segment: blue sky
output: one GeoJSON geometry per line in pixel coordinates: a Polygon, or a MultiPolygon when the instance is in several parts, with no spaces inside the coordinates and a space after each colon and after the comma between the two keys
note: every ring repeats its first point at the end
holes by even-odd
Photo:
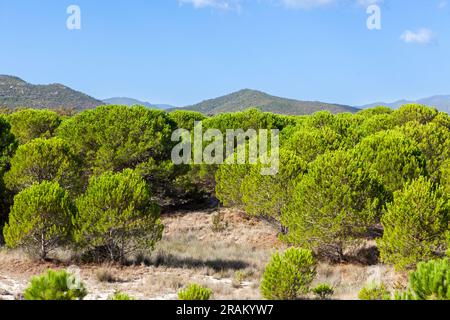
{"type": "Polygon", "coordinates": [[[177,0],[57,0],[0,0],[0,74],[16,75],[32,83],[41,84],[59,82],[99,98],[127,96],[159,103],[186,105],[244,88],[258,89],[275,95],[305,100],[316,100],[357,105],[383,100],[390,101],[403,98],[414,99],[437,94],[450,94],[450,1],[436,0],[177,0]],[[370,2],[377,2],[381,10],[382,30],[369,30],[366,26],[367,15],[366,10],[370,2]],[[81,30],[66,29],[67,7],[74,4],[81,8],[81,30]]]}

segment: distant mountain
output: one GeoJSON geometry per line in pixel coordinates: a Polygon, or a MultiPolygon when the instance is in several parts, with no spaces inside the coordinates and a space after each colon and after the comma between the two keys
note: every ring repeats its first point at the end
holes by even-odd
{"type": "Polygon", "coordinates": [[[362,109],[370,108],[378,106],[385,106],[389,107],[393,109],[397,109],[406,104],[416,103],[424,105],[436,107],[439,110],[445,112],[450,112],[450,95],[438,95],[430,97],[421,99],[416,101],[410,100],[400,100],[395,102],[389,103],[382,102],[374,103],[366,105],[359,107],[362,109]]]}
{"type": "Polygon", "coordinates": [[[116,98],[112,98],[103,100],[104,103],[111,105],[128,105],[126,106],[140,105],[145,106],[149,108],[153,108],[165,110],[168,109],[175,108],[174,106],[163,104],[153,104],[148,102],[142,101],[136,99],[124,97],[114,97],[116,98]]]}
{"type": "Polygon", "coordinates": [[[242,111],[251,107],[255,107],[265,112],[270,112],[279,114],[294,115],[304,115],[311,114],[318,111],[325,110],[335,113],[352,112],[356,112],[360,109],[344,105],[326,103],[314,101],[301,101],[273,96],[266,93],[254,90],[245,89],[240,91],[214,99],[204,101],[198,104],[186,107],[180,109],[187,110],[197,111],[207,115],[212,115],[221,113],[242,111]]]}
{"type": "Polygon", "coordinates": [[[94,98],[60,84],[39,85],[35,85],[28,83],[17,77],[4,75],[0,75],[0,106],[12,108],[21,107],[57,109],[55,108],[71,108],[79,110],[94,108],[105,103],[94,98]]]}

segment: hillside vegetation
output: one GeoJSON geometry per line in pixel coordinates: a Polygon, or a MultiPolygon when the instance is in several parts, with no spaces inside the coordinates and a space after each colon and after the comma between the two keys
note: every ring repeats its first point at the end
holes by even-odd
{"type": "MultiPolygon", "coordinates": [[[[207,117],[198,112],[178,111],[168,113],[143,107],[103,106],[63,118],[50,111],[34,111],[24,110],[0,117],[1,227],[7,249],[22,248],[33,257],[43,260],[51,258],[62,248],[73,253],[71,260],[78,262],[112,262],[124,265],[150,256],[165,233],[160,213],[193,205],[206,207],[214,196],[224,205],[243,210],[250,218],[266,221],[279,230],[279,238],[288,246],[297,248],[284,254],[274,255],[264,275],[263,296],[292,299],[307,295],[311,292],[318,262],[347,263],[354,260],[364,264],[383,263],[402,271],[414,270],[419,263],[429,261],[444,268],[449,264],[438,261],[449,253],[450,228],[450,115],[422,105],[406,105],[395,111],[382,107],[351,113],[333,114],[324,110],[309,116],[288,116],[262,112],[256,109],[207,117]],[[192,129],[195,121],[203,121],[203,129],[280,129],[280,166],[278,174],[273,176],[261,176],[261,164],[175,165],[171,160],[171,153],[176,142],[171,141],[172,132],[178,128],[192,129]],[[368,242],[372,246],[370,254],[366,251],[368,242]],[[277,270],[289,270],[281,275],[277,270]]],[[[212,218],[213,230],[219,234],[228,228],[220,213],[212,218]]],[[[374,290],[384,291],[378,296],[385,297],[384,286],[366,289],[364,296],[370,296],[374,290]]],[[[397,297],[408,297],[407,293],[400,292],[397,297]]]]}
{"type": "Polygon", "coordinates": [[[295,115],[308,115],[320,111],[328,111],[332,113],[357,112],[358,109],[349,106],[312,101],[300,101],[272,96],[260,91],[246,89],[221,97],[205,101],[198,104],[183,108],[183,109],[201,112],[206,115],[213,115],[221,113],[244,111],[249,108],[256,107],[264,112],[271,112],[276,114],[295,115]]]}
{"type": "Polygon", "coordinates": [[[102,102],[87,95],[69,88],[61,84],[39,85],[34,85],[26,82],[21,79],[16,77],[0,75],[0,107],[5,107],[13,109],[20,107],[24,107],[40,109],[61,109],[59,108],[80,110],[89,109],[103,104],[102,102]]]}

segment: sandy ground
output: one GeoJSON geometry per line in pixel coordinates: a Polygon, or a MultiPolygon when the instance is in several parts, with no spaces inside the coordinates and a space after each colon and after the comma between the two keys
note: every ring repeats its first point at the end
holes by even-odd
{"type": "MultiPolygon", "coordinates": [[[[104,300],[117,291],[124,292],[137,299],[154,300],[164,300],[177,299],[177,291],[192,283],[197,283],[207,286],[213,290],[215,299],[261,299],[259,291],[259,282],[265,265],[273,252],[285,249],[284,245],[277,239],[277,230],[267,223],[249,218],[244,213],[228,209],[220,209],[223,219],[220,225],[221,232],[213,231],[212,218],[218,211],[183,212],[166,215],[162,219],[165,226],[164,236],[151,256],[144,259],[146,263],[123,267],[115,265],[82,265],[76,266],[62,262],[57,264],[32,261],[19,251],[0,250],[0,300],[19,299],[32,276],[38,275],[49,269],[68,269],[79,274],[89,293],[87,300],[104,300]]],[[[329,283],[335,287],[335,299],[356,299],[359,291],[365,284],[373,281],[377,282],[382,281],[393,286],[406,281],[405,276],[393,272],[392,268],[381,265],[367,266],[350,264],[340,265],[332,265],[321,263],[318,267],[318,276],[315,283],[329,283]]]]}

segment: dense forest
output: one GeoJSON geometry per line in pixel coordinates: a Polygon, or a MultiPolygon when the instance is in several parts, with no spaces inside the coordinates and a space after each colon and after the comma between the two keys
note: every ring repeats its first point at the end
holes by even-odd
{"type": "MultiPolygon", "coordinates": [[[[0,116],[1,228],[4,242],[8,248],[21,248],[41,259],[48,259],[56,248],[65,247],[78,252],[81,259],[124,263],[134,254],[143,250],[150,251],[160,239],[164,227],[160,220],[160,212],[189,205],[208,206],[215,197],[222,205],[242,208],[248,215],[269,221],[279,229],[279,237],[291,247],[302,248],[300,252],[286,252],[286,256],[309,263],[313,257],[338,262],[347,261],[349,248],[363,241],[375,241],[380,260],[401,270],[415,269],[418,263],[446,257],[450,238],[450,115],[422,105],[406,105],[397,110],[382,107],[335,115],[324,111],[308,116],[287,116],[261,112],[256,109],[207,117],[197,112],[185,111],[164,112],[143,107],[105,106],[71,115],[62,115],[46,110],[23,109],[0,116]],[[170,152],[176,143],[171,140],[172,132],[178,128],[193,129],[195,121],[203,121],[203,129],[280,129],[280,170],[276,176],[262,176],[258,165],[245,164],[201,165],[173,165],[170,152]]],[[[274,295],[267,278],[263,285],[269,298],[284,298],[274,295]]]]}

